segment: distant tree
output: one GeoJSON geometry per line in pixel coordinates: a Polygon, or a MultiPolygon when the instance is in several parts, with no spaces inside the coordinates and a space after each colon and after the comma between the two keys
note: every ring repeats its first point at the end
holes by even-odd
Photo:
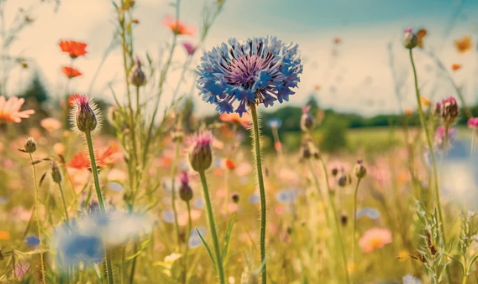
{"type": "Polygon", "coordinates": [[[49,96],[44,85],[41,80],[39,75],[38,72],[35,72],[31,81],[29,85],[23,94],[19,96],[26,99],[25,100],[31,99],[35,99],[40,105],[48,100],[49,100],[49,96]]]}
{"type": "Polygon", "coordinates": [[[334,152],[342,149],[347,146],[346,134],[347,128],[347,121],[340,119],[327,119],[324,123],[322,128],[322,132],[323,136],[321,146],[321,150],[328,152],[334,152]]]}

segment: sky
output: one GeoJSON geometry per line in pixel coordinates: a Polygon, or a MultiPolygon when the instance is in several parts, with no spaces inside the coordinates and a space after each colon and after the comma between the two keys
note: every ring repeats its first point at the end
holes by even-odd
{"type": "MultiPolygon", "coordinates": [[[[450,70],[452,63],[462,64],[462,69],[453,73],[453,79],[463,88],[468,104],[476,103],[478,63],[476,44],[478,37],[478,0],[472,0],[278,0],[227,0],[221,13],[213,26],[203,47],[207,50],[233,37],[243,40],[250,37],[273,35],[286,42],[298,43],[304,65],[304,71],[297,91],[288,104],[303,105],[310,96],[315,96],[321,107],[369,115],[402,111],[416,105],[410,64],[407,51],[401,44],[403,29],[411,26],[416,29],[424,27],[430,32],[425,39],[426,48],[433,51],[450,70]],[[454,47],[454,41],[467,35],[472,37],[474,46],[473,51],[466,54],[458,54],[454,47]],[[393,53],[395,72],[402,82],[401,97],[396,97],[389,55],[393,53]],[[335,38],[340,38],[340,44],[334,44],[335,38]]],[[[23,30],[10,50],[10,55],[21,55],[30,59],[32,69],[38,69],[45,84],[52,93],[58,95],[64,92],[66,81],[59,68],[69,64],[69,58],[60,52],[58,44],[59,39],[73,39],[89,43],[87,57],[76,59],[75,66],[85,74],[80,78],[75,78],[68,86],[69,90],[81,93],[87,92],[104,53],[110,44],[114,27],[114,10],[110,0],[62,0],[56,13],[53,3],[40,4],[39,0],[4,0],[5,27],[7,30],[20,6],[26,9],[33,5],[31,16],[36,22],[23,30]]],[[[175,10],[168,1],[158,0],[137,0],[134,15],[140,22],[135,28],[135,54],[144,61],[146,51],[156,60],[161,52],[171,41],[171,32],[160,23],[166,15],[175,15],[175,10]]],[[[422,94],[435,100],[454,94],[450,83],[423,52],[416,50],[415,55],[422,94]]],[[[120,97],[124,92],[121,49],[117,48],[108,57],[94,84],[92,96],[112,100],[112,95],[107,83],[114,82],[113,89],[120,97]]],[[[190,25],[201,26],[203,6],[215,0],[181,0],[181,19],[190,25]]],[[[187,55],[180,46],[175,52],[173,67],[165,84],[164,103],[168,103],[179,79],[180,69],[187,55]]],[[[24,90],[32,72],[25,71],[18,67],[11,70],[11,75],[7,89],[8,95],[14,95],[24,90]]],[[[194,87],[193,96],[196,100],[196,110],[201,114],[211,113],[215,108],[201,101],[194,87]]],[[[187,80],[180,87],[180,93],[190,92],[194,76],[187,76],[187,80]]],[[[197,43],[199,36],[180,36],[179,43],[187,41],[197,43]]],[[[195,61],[191,66],[192,72],[200,56],[196,56],[195,61]]],[[[274,105],[274,109],[284,105],[274,105]]]]}

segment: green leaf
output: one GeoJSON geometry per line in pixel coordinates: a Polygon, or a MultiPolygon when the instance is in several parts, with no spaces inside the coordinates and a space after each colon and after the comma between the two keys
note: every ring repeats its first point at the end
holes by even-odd
{"type": "Polygon", "coordinates": [[[230,239],[234,224],[235,224],[237,214],[236,213],[232,215],[232,216],[228,223],[225,234],[224,239],[224,246],[222,252],[222,256],[223,265],[225,265],[227,254],[229,243],[230,239]]]}
{"type": "Polygon", "coordinates": [[[204,245],[205,246],[210,258],[213,263],[214,267],[213,265],[215,272],[216,270],[216,265],[217,267],[216,261],[215,261],[211,251],[208,245],[202,236],[198,229],[196,229],[197,232],[200,238],[204,245]]]}

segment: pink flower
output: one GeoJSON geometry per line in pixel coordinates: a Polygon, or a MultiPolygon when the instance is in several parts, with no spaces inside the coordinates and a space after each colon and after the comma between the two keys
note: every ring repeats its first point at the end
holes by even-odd
{"type": "Polygon", "coordinates": [[[46,118],[42,120],[41,119],[40,125],[48,131],[50,131],[50,132],[61,128],[61,126],[62,126],[60,121],[54,118],[46,118]]]}
{"type": "Polygon", "coordinates": [[[473,128],[474,129],[478,128],[478,118],[471,118],[467,121],[469,122],[467,123],[469,128],[473,128]]]}
{"type": "Polygon", "coordinates": [[[364,253],[369,253],[376,249],[381,248],[385,245],[392,242],[392,235],[390,231],[386,229],[378,228],[372,228],[365,232],[359,241],[359,245],[364,253]]]}
{"type": "Polygon", "coordinates": [[[196,49],[196,45],[195,47],[192,43],[188,42],[185,42],[182,44],[184,48],[188,54],[189,56],[193,55],[196,49]]]}
{"type": "Polygon", "coordinates": [[[33,110],[28,110],[20,111],[20,107],[21,108],[25,100],[23,98],[11,97],[8,101],[4,96],[0,96],[0,124],[3,122],[10,123],[14,122],[15,123],[20,123],[23,118],[28,118],[36,112],[33,110]]]}

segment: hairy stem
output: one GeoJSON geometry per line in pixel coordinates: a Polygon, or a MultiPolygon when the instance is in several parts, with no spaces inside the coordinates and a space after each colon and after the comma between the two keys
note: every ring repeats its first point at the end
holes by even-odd
{"type": "Polygon", "coordinates": [[[213,244],[216,257],[216,261],[218,277],[221,284],[225,284],[225,278],[221,253],[220,251],[218,238],[217,236],[214,218],[213,212],[208,189],[205,173],[204,171],[199,172],[201,181],[207,212],[208,221],[211,234],[213,240],[213,244]]]}
{"type": "Polygon", "coordinates": [[[261,263],[263,263],[262,274],[262,282],[263,284],[267,283],[266,258],[265,246],[266,232],[266,198],[265,191],[262,168],[262,160],[260,140],[260,136],[259,121],[257,112],[255,104],[250,104],[250,111],[252,116],[253,122],[252,128],[253,136],[254,150],[253,155],[256,165],[256,172],[257,182],[259,186],[261,203],[260,233],[260,241],[261,259],[261,263]]]}

